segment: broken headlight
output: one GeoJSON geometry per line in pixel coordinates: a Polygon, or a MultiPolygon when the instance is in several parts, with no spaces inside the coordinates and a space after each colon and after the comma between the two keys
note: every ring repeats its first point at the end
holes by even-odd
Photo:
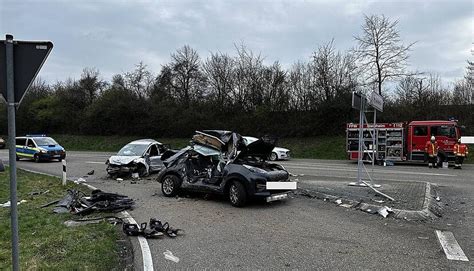
{"type": "Polygon", "coordinates": [[[246,165],[244,164],[243,166],[252,172],[257,173],[266,173],[266,171],[260,168],[248,165],[246,165]]]}

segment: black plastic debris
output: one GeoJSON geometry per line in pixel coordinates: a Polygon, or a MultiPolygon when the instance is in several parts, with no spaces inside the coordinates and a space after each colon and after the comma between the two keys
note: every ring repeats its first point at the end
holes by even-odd
{"type": "Polygon", "coordinates": [[[136,236],[141,235],[147,238],[151,238],[160,237],[166,234],[169,238],[174,238],[183,233],[184,231],[180,229],[171,228],[168,222],[163,223],[155,218],[151,218],[148,224],[145,222],[139,225],[131,223],[123,223],[123,229],[124,233],[130,236],[136,236]],[[149,228],[146,227],[149,226],[149,228]]]}
{"type": "MultiPolygon", "coordinates": [[[[67,191],[67,195],[62,199],[58,201],[56,206],[53,210],[54,213],[71,213],[79,215],[85,215],[96,211],[101,212],[119,212],[124,210],[131,209],[134,205],[134,200],[127,197],[127,196],[114,193],[107,193],[100,190],[93,190],[90,196],[86,196],[86,194],[80,191],[71,189],[67,191]]],[[[42,208],[53,204],[57,202],[51,202],[40,207],[42,208]]]]}

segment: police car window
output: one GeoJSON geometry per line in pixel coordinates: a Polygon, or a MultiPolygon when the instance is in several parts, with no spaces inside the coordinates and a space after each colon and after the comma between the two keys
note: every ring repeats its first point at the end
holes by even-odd
{"type": "Polygon", "coordinates": [[[30,147],[34,148],[35,146],[34,142],[30,139],[28,139],[27,142],[27,146],[30,147]]]}
{"type": "Polygon", "coordinates": [[[37,145],[40,146],[53,145],[57,145],[57,142],[52,139],[53,138],[45,137],[40,137],[33,139],[35,140],[37,145]]]}
{"type": "Polygon", "coordinates": [[[415,126],[414,129],[414,135],[417,136],[426,136],[428,134],[427,131],[427,126],[415,126]]]}
{"type": "Polygon", "coordinates": [[[23,138],[18,139],[17,137],[16,141],[16,145],[25,146],[26,144],[26,140],[27,139],[23,138]]]}
{"type": "Polygon", "coordinates": [[[446,126],[432,126],[431,129],[431,135],[434,136],[444,136],[449,137],[450,135],[450,127],[446,126]]]}

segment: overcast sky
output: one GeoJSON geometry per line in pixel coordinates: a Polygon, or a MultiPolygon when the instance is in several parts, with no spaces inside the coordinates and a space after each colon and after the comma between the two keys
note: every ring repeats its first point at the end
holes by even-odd
{"type": "Polygon", "coordinates": [[[105,79],[110,79],[112,75],[132,70],[135,64],[142,60],[156,74],[170,59],[170,53],[187,43],[200,53],[201,58],[206,58],[210,52],[219,51],[234,55],[234,44],[245,44],[253,51],[262,53],[267,63],[279,60],[287,69],[298,60],[307,61],[317,46],[329,42],[332,38],[338,50],[347,50],[356,45],[353,36],[360,33],[364,14],[382,14],[394,20],[399,20],[399,30],[404,43],[417,41],[412,50],[410,60],[410,69],[438,73],[447,82],[462,77],[467,59],[472,59],[471,51],[473,39],[473,0],[403,0],[373,1],[369,0],[263,1],[170,1],[66,0],[0,0],[0,34],[11,33],[16,39],[31,40],[52,40],[54,48],[39,76],[49,82],[70,78],[79,78],[84,67],[96,67],[105,79]]]}

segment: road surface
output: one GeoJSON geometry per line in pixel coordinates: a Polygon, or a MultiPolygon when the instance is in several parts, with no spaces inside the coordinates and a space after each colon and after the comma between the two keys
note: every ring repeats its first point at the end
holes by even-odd
{"type": "MultiPolygon", "coordinates": [[[[444,210],[444,216],[431,222],[411,222],[367,214],[357,210],[342,208],[324,201],[297,196],[281,202],[267,203],[255,202],[244,208],[234,208],[225,199],[213,196],[193,195],[177,198],[166,198],[161,195],[160,184],[155,181],[153,176],[134,184],[127,180],[120,182],[106,177],[105,162],[111,153],[85,152],[70,152],[67,158],[68,177],[75,180],[93,169],[95,174],[86,178],[89,184],[107,191],[125,194],[137,200],[136,208],[130,212],[137,222],[147,222],[151,216],[169,222],[171,226],[184,229],[186,234],[175,239],[165,238],[157,240],[148,240],[155,270],[171,269],[325,269],[378,270],[382,269],[405,270],[409,269],[442,270],[452,269],[473,270],[474,250],[474,206],[472,201],[474,193],[474,165],[466,165],[463,170],[443,169],[431,170],[422,166],[375,167],[373,178],[400,181],[428,181],[438,184],[444,210]],[[451,231],[470,262],[448,260],[439,243],[435,230],[451,231]],[[168,249],[181,260],[177,263],[165,259],[163,254],[168,249]]],[[[321,180],[355,180],[357,172],[355,164],[348,161],[335,161],[303,159],[281,162],[291,173],[306,174],[299,181],[310,182],[321,180]]],[[[62,167],[60,162],[35,163],[21,160],[17,167],[60,176],[62,167]]],[[[0,157],[5,163],[8,158],[7,150],[0,150],[0,157]]]]}

